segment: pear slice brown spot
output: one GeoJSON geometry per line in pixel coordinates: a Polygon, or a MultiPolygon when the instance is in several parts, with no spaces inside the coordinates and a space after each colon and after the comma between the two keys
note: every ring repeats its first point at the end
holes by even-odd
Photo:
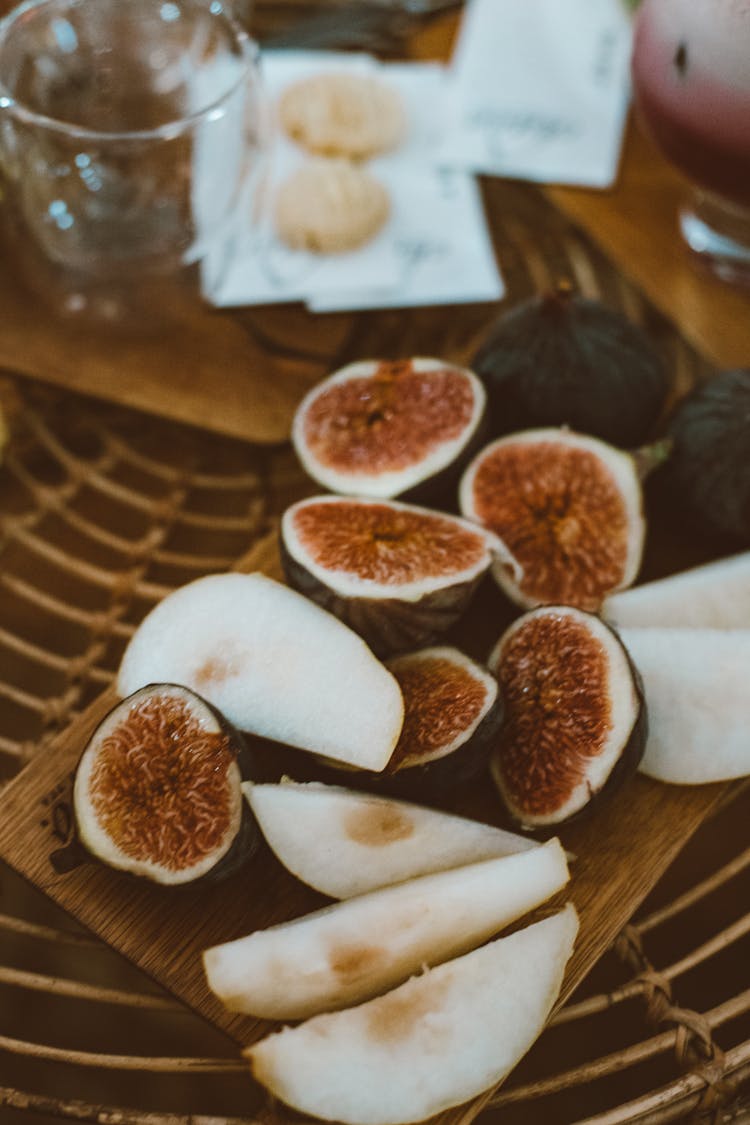
{"type": "Polygon", "coordinates": [[[401,809],[373,803],[365,808],[356,808],[346,813],[343,823],[346,834],[356,842],[370,847],[386,846],[396,841],[406,839],[412,835],[414,828],[411,817],[401,809]]]}
{"type": "MultiPolygon", "coordinates": [[[[368,1021],[368,1030],[374,1041],[395,1042],[408,1039],[427,1015],[439,1009],[444,995],[450,989],[451,979],[446,976],[441,979],[433,980],[429,989],[411,990],[399,989],[383,997],[376,1003],[372,1005],[368,1021]]],[[[448,1026],[446,1032],[451,1033],[448,1026]]]]}
{"type": "Polygon", "coordinates": [[[334,973],[343,981],[347,983],[365,979],[375,970],[381,970],[386,954],[382,947],[357,943],[339,943],[332,945],[329,956],[329,963],[334,973]]]}

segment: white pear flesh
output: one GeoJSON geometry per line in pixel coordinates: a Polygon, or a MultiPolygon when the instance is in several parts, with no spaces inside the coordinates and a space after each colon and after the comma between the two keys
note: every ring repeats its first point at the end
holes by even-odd
{"type": "Polygon", "coordinates": [[[117,681],[117,691],[123,697],[152,682],[171,682],[188,686],[215,706],[237,728],[358,767],[378,771],[384,769],[398,740],[403,720],[403,700],[397,682],[356,634],[330,614],[293,590],[260,574],[228,573],[201,578],[171,593],[149,613],[134,634],[124,654],[117,681]]]}
{"type": "Polygon", "coordinates": [[[386,995],[347,1011],[318,1016],[299,1026],[271,1035],[244,1051],[256,1079],[282,1101],[305,1114],[350,1125],[392,1125],[422,1121],[442,1111],[465,1102],[500,1083],[526,1053],[541,1032],[561,988],[565,967],[572,951],[578,926],[575,910],[570,904],[563,911],[412,979],[386,995]]]}
{"type": "Polygon", "coordinates": [[[280,784],[245,783],[241,786],[266,840],[280,862],[300,880],[332,898],[346,899],[414,878],[528,850],[539,846],[536,841],[486,824],[390,798],[359,793],[344,788],[316,783],[301,784],[287,781],[280,784]]]}
{"type": "Polygon", "coordinates": [[[604,617],[615,626],[643,626],[706,627],[720,629],[750,628],[750,551],[692,569],[615,594],[605,601],[602,612],[604,617]]]}
{"type": "Polygon", "coordinates": [[[338,903],[317,912],[204,951],[204,966],[209,986],[229,1010],[271,1019],[302,1019],[321,1012],[344,1008],[394,987],[425,966],[437,964],[478,946],[562,888],[568,880],[567,861],[557,838],[535,849],[406,882],[338,903]]]}
{"type": "Polygon", "coordinates": [[[750,667],[750,630],[722,630],[683,628],[628,628],[620,630],[620,635],[643,679],[649,720],[649,735],[640,770],[655,779],[678,784],[698,784],[731,779],[750,774],[750,692],[748,688],[748,671],[750,667]]]}

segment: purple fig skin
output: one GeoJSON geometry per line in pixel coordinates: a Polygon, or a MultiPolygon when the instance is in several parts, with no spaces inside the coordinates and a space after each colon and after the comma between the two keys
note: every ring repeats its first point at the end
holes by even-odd
{"type": "Polygon", "coordinates": [[[671,456],[654,477],[687,523],[700,533],[724,536],[728,550],[750,546],[750,379],[750,369],[723,372],[699,387],[679,404],[673,416],[668,432],[673,441],[671,456]]]}
{"type": "Polygon", "coordinates": [[[397,598],[353,598],[341,596],[315,577],[290,554],[280,535],[280,550],[282,566],[289,585],[312,600],[339,619],[362,637],[375,654],[382,658],[426,646],[444,634],[461,618],[485,573],[469,581],[458,582],[442,589],[426,594],[416,602],[403,601],[397,598]]]}
{"type": "Polygon", "coordinates": [[[451,753],[430,763],[401,769],[393,772],[384,771],[380,773],[367,770],[341,769],[333,760],[317,758],[291,767],[295,777],[300,780],[322,781],[334,785],[342,785],[358,791],[407,799],[424,804],[447,808],[456,789],[473,782],[486,771],[491,754],[496,745],[503,718],[503,707],[499,696],[470,738],[451,753]]]}
{"type": "MultiPolygon", "coordinates": [[[[135,882],[140,885],[149,884],[172,894],[188,891],[196,887],[209,886],[223,881],[235,875],[247,865],[257,850],[261,840],[261,834],[254,816],[247,802],[243,800],[240,824],[230,848],[216,863],[213,867],[195,879],[175,885],[159,884],[145,876],[124,870],[112,868],[100,857],[88,851],[80,838],[78,823],[78,811],[74,808],[74,839],[71,844],[80,855],[80,863],[88,861],[106,868],[113,874],[135,882]]],[[[138,697],[152,693],[157,694],[159,690],[178,688],[213,715],[222,731],[228,738],[243,781],[253,779],[253,759],[244,737],[225,717],[218,709],[195,692],[183,685],[166,683],[147,685],[120,701],[104,716],[84,747],[84,752],[108,718],[138,697]]]]}
{"type": "Polygon", "coordinates": [[[485,384],[490,404],[493,437],[523,429],[565,425],[628,450],[644,443],[652,436],[668,395],[669,381],[664,363],[648,338],[619,312],[573,293],[569,286],[562,282],[556,291],[524,301],[500,316],[473,360],[473,367],[485,384]]]}
{"type": "Polygon", "coordinates": [[[610,627],[606,626],[625,656],[632,680],[638,706],[636,718],[617,760],[602,786],[596,791],[592,790],[585,805],[571,815],[543,824],[536,823],[533,816],[521,816],[509,806],[498,789],[507,818],[507,824],[540,839],[546,839],[555,835],[562,825],[570,824],[585,818],[614,796],[624,783],[634,776],[644,755],[648,736],[648,709],[641,675],[616,631],[610,627]]]}

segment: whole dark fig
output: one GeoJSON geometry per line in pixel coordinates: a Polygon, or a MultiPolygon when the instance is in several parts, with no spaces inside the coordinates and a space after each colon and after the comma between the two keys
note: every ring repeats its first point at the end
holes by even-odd
{"type": "Polygon", "coordinates": [[[670,424],[669,433],[674,442],[671,456],[662,472],[663,484],[689,518],[700,530],[727,535],[738,545],[750,545],[750,369],[722,372],[688,396],[677,409],[670,424]]]}
{"type": "Polygon", "coordinates": [[[567,425],[579,432],[590,434],[624,448],[633,448],[649,440],[668,394],[668,378],[662,361],[642,332],[615,310],[576,294],[563,282],[556,291],[524,301],[501,316],[473,360],[473,366],[487,387],[494,436],[528,428],[567,425]]]}

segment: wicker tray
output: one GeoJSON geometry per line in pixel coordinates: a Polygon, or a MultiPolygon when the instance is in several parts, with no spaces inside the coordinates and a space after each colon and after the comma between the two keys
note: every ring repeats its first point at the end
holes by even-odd
{"type": "MultiPolygon", "coordinates": [[[[204,572],[229,568],[270,528],[281,509],[308,488],[287,449],[262,450],[43,388],[17,384],[13,441],[0,478],[0,511],[4,512],[0,604],[0,784],[46,746],[107,684],[134,625],[162,593],[204,572]]],[[[721,1121],[741,1112],[743,1082],[750,1074],[750,990],[746,990],[750,919],[742,906],[750,877],[747,838],[748,797],[737,787],[733,799],[697,836],[645,906],[507,1083],[484,1118],[489,1122],[666,1122],[715,1113],[721,1121]]],[[[248,1119],[248,1080],[229,1043],[155,987],[103,944],[89,937],[6,868],[0,867],[0,1117],[19,1120],[9,1109],[86,1121],[165,1125],[209,1115],[213,1124],[248,1119]]],[[[590,245],[534,193],[497,184],[489,199],[510,291],[516,298],[562,275],[572,276],[583,290],[626,309],[661,341],[675,373],[675,395],[704,373],[704,366],[672,328],[653,313],[590,245]]],[[[470,352],[491,310],[478,308],[455,320],[432,312],[357,317],[337,338],[332,364],[355,354],[430,351],[460,359],[470,352]]],[[[710,548],[655,535],[645,567],[650,575],[700,560],[710,548]]],[[[283,334],[259,312],[247,321],[272,351],[283,334]]],[[[296,341],[316,338],[316,327],[296,309],[301,329],[296,341]]]]}

